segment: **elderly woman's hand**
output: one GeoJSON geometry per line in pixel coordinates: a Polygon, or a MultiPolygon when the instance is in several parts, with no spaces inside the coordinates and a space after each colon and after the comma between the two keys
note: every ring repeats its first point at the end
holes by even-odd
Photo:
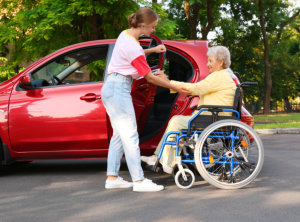
{"type": "Polygon", "coordinates": [[[192,94],[189,90],[181,86],[176,86],[175,92],[176,90],[178,93],[188,95],[188,96],[192,94]]]}

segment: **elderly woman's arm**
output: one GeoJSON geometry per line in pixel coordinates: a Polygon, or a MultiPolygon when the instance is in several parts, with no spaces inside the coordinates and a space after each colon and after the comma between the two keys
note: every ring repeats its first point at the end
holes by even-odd
{"type": "MultiPolygon", "coordinates": [[[[192,96],[199,96],[204,95],[212,91],[212,86],[211,82],[209,78],[207,78],[199,82],[195,83],[188,83],[171,80],[170,83],[173,85],[182,86],[190,91],[192,96]]],[[[175,93],[175,91],[171,90],[170,91],[171,93],[175,93]]]]}

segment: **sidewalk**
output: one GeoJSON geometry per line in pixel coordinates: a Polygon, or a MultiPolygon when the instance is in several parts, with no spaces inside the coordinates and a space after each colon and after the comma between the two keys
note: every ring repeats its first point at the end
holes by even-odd
{"type": "Polygon", "coordinates": [[[277,128],[273,129],[256,129],[255,131],[259,134],[300,134],[300,128],[277,128]]]}

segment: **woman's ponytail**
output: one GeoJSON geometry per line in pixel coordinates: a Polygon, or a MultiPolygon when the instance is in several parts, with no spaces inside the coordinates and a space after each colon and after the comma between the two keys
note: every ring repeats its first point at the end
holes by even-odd
{"type": "Polygon", "coordinates": [[[137,28],[137,26],[136,13],[134,13],[130,15],[128,19],[128,23],[130,27],[137,28]]]}
{"type": "Polygon", "coordinates": [[[128,18],[128,22],[129,26],[135,28],[139,27],[139,25],[143,23],[148,24],[150,24],[155,21],[158,20],[158,15],[152,10],[148,8],[141,8],[135,13],[131,14],[128,18]]]}

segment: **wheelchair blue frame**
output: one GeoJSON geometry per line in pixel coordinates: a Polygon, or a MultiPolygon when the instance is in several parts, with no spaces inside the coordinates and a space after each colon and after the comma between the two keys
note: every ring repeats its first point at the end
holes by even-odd
{"type": "MultiPolygon", "coordinates": [[[[188,132],[191,128],[191,122],[204,111],[209,111],[209,109],[205,108],[200,110],[199,111],[199,112],[189,120],[188,126],[188,130],[183,130],[180,132],[176,131],[172,131],[166,134],[162,146],[158,155],[158,159],[160,159],[166,145],[172,145],[172,146],[176,145],[176,152],[175,154],[177,158],[179,155],[179,141],[183,138],[188,137],[192,137],[189,135],[194,135],[195,133],[199,135],[204,131],[202,130],[195,130],[188,134],[188,132]],[[176,135],[176,140],[172,142],[167,141],[168,137],[172,135],[176,135]]],[[[232,133],[226,132],[216,132],[214,136],[209,136],[209,138],[220,138],[231,139],[231,151],[234,152],[234,143],[235,139],[239,139],[240,138],[234,135],[234,131],[230,132],[232,133]]],[[[223,166],[228,165],[230,165],[230,173],[233,174],[234,167],[235,165],[239,165],[239,162],[237,162],[233,161],[233,157],[216,157],[216,159],[221,159],[218,161],[214,161],[214,163],[218,164],[222,164],[223,166]]],[[[194,155],[181,155],[181,162],[184,163],[188,163],[195,164],[194,155]]],[[[228,112],[235,113],[237,117],[238,120],[240,120],[240,114],[238,111],[234,110],[222,109],[221,113],[222,112],[228,112]]],[[[204,163],[210,163],[209,156],[210,155],[207,155],[202,157],[203,164],[204,163]]]]}

